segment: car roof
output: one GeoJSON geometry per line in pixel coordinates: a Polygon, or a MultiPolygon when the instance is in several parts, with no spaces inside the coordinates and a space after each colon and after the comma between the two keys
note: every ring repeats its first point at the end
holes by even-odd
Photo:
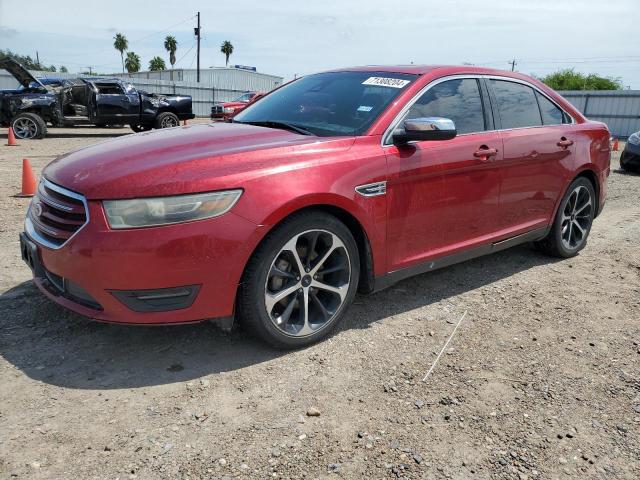
{"type": "Polygon", "coordinates": [[[90,82],[111,83],[117,83],[121,81],[121,80],[116,78],[110,77],[97,77],[92,76],[88,77],[78,77],[85,81],[90,82]]]}
{"type": "Polygon", "coordinates": [[[346,71],[381,72],[406,74],[423,75],[438,70],[447,75],[462,74],[473,74],[496,75],[507,76],[515,78],[523,78],[524,76],[515,72],[501,70],[475,66],[473,65],[419,65],[412,64],[408,65],[375,65],[359,66],[329,70],[333,72],[346,71]]]}

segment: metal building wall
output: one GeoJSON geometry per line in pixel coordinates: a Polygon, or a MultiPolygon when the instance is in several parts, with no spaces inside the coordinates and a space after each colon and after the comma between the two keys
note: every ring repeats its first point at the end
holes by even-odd
{"type": "Polygon", "coordinates": [[[640,90],[619,90],[617,91],[560,91],[559,93],[571,103],[588,118],[606,123],[614,137],[625,138],[635,132],[640,131],[640,90]]]}

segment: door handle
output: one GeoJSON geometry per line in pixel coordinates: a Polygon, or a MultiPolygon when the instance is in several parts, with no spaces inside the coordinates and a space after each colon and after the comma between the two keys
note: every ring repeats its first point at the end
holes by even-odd
{"type": "Polygon", "coordinates": [[[494,148],[489,148],[485,146],[481,146],[480,149],[473,153],[474,157],[478,158],[483,161],[487,161],[492,157],[497,155],[498,154],[498,150],[494,148]]]}
{"type": "Polygon", "coordinates": [[[561,147],[566,149],[567,148],[571,146],[574,142],[571,140],[569,140],[564,137],[562,137],[560,141],[557,142],[557,146],[561,147]]]}

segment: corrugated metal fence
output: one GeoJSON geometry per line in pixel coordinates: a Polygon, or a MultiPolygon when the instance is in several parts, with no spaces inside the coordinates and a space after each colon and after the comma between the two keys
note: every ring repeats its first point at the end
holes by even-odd
{"type": "Polygon", "coordinates": [[[564,91],[558,92],[570,102],[588,118],[606,123],[614,137],[625,138],[635,132],[640,131],[640,90],[621,90],[617,91],[564,91]]]}
{"type": "MultiPolygon", "coordinates": [[[[226,101],[231,101],[247,91],[270,91],[281,82],[275,81],[273,76],[256,74],[247,75],[244,71],[237,74],[226,72],[218,72],[214,82],[184,82],[143,78],[142,75],[129,78],[125,76],[123,80],[129,81],[138,89],[153,93],[191,95],[193,102],[193,110],[196,115],[208,117],[210,115],[211,107],[215,102],[226,101]]],[[[7,72],[0,69],[0,89],[12,89],[17,88],[18,82],[7,72]]],[[[33,75],[39,78],[47,77],[66,78],[77,78],[78,74],[42,72],[33,71],[33,75]]]]}

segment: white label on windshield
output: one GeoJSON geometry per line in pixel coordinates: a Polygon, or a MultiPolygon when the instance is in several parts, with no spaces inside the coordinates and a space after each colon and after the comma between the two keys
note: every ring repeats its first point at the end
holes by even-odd
{"type": "Polygon", "coordinates": [[[371,106],[366,106],[362,105],[358,107],[357,111],[362,112],[369,112],[374,108],[371,106]]]}
{"type": "Polygon", "coordinates": [[[366,85],[371,85],[387,87],[396,88],[400,89],[407,85],[411,81],[394,78],[382,77],[370,77],[361,84],[366,85]]]}

